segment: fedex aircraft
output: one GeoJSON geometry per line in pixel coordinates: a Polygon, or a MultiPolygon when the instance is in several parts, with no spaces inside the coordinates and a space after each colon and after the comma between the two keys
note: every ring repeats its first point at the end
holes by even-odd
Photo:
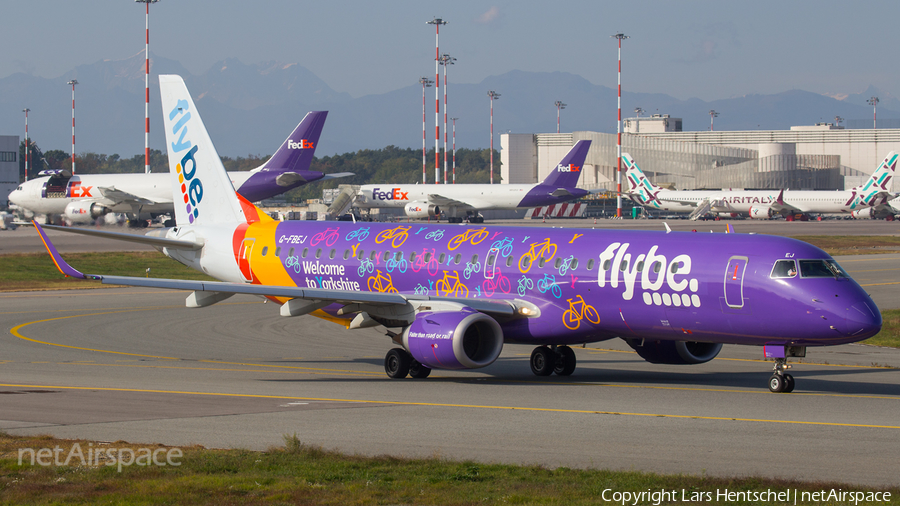
{"type": "Polygon", "coordinates": [[[461,223],[464,216],[471,223],[483,223],[483,217],[478,215],[479,210],[512,209],[545,206],[577,199],[589,195],[589,191],[576,188],[591,141],[583,140],[577,142],[569,152],[540,184],[504,184],[500,185],[482,184],[439,185],[415,184],[370,184],[361,186],[352,203],[353,207],[366,209],[375,208],[403,208],[406,215],[411,218],[434,218],[444,214],[450,223],[461,223]]]}
{"type": "MultiPolygon", "coordinates": [[[[221,302],[234,294],[254,294],[279,304],[281,317],[316,316],[352,329],[383,326],[392,345],[383,363],[390,378],[426,378],[433,369],[472,369],[486,367],[497,359],[505,343],[534,345],[529,365],[536,376],[573,374],[577,358],[571,346],[621,337],[644,359],[659,364],[700,364],[714,359],[724,343],[759,347],[775,364],[767,386],[774,392],[790,392],[796,383],[787,370],[789,357],[805,356],[807,347],[836,345],[863,340],[880,332],[881,313],[866,292],[825,252],[804,242],[780,236],[425,224],[365,224],[273,221],[234,191],[199,116],[187,90],[178,76],[160,76],[171,176],[185,185],[172,184],[177,226],[129,239],[152,244],[169,257],[221,280],[217,282],[124,277],[82,273],[65,263],[40,226],[35,224],[58,268],[66,275],[116,284],[189,290],[186,305],[194,309],[221,302]]],[[[107,237],[117,235],[94,229],[62,229],[107,237]]]]}
{"type": "Polygon", "coordinates": [[[691,213],[691,219],[697,219],[708,213],[731,215],[743,214],[755,219],[768,219],[782,214],[791,222],[795,214],[822,213],[848,213],[857,218],[886,217],[893,218],[888,202],[896,196],[891,193],[898,156],[895,152],[890,152],[866,183],[845,191],[744,190],[740,191],[716,190],[679,191],[660,188],[649,181],[630,155],[623,153],[623,161],[627,168],[626,177],[629,184],[628,196],[636,203],[649,209],[691,213]]]}
{"type": "MultiPolygon", "coordinates": [[[[133,174],[104,174],[72,175],[69,170],[40,172],[45,176],[25,182],[10,194],[9,201],[21,208],[37,214],[62,215],[69,223],[86,223],[111,212],[130,213],[132,226],[146,226],[148,218],[162,214],[172,214],[174,209],[172,198],[171,179],[167,173],[133,174]]],[[[241,195],[251,201],[257,201],[283,193],[312,181],[348,176],[353,173],[326,174],[308,170],[328,111],[314,111],[308,113],[270,159],[254,170],[230,172],[229,177],[241,195]]]]}

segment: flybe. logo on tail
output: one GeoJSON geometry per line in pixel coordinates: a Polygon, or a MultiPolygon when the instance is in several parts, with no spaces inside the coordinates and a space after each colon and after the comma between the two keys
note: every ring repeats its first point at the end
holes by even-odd
{"type": "Polygon", "coordinates": [[[306,139],[301,139],[299,143],[292,140],[288,140],[288,149],[309,149],[314,148],[314,144],[306,139]]]}
{"type": "Polygon", "coordinates": [[[577,166],[573,164],[563,165],[558,165],[556,169],[560,172],[579,172],[581,167],[582,166],[577,166]]]}
{"type": "Polygon", "coordinates": [[[194,157],[199,147],[184,139],[188,131],[187,124],[191,117],[188,101],[179,99],[169,115],[170,121],[175,121],[175,118],[181,115],[180,119],[173,125],[172,132],[179,139],[171,145],[173,153],[180,153],[187,150],[180,162],[176,166],[181,193],[185,204],[189,222],[192,223],[199,215],[198,205],[203,198],[203,187],[200,178],[196,176],[197,163],[194,157]]]}

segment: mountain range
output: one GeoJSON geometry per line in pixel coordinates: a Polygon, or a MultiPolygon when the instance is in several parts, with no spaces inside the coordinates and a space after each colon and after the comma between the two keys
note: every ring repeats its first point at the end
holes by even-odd
{"type": "MultiPolygon", "coordinates": [[[[273,62],[246,64],[232,58],[217,63],[200,76],[189,73],[179,62],[151,55],[150,104],[150,148],[164,150],[157,74],[180,74],[184,79],[221,156],[270,155],[310,109],[330,111],[316,154],[322,156],[390,146],[419,148],[422,143],[422,88],[417,76],[410,76],[410,85],[390,92],[356,98],[335,90],[302,65],[273,62]]],[[[129,157],[144,153],[144,52],[127,59],[78,66],[62,76],[51,79],[16,73],[0,80],[0,134],[24,136],[24,107],[29,108],[29,136],[43,149],[71,150],[71,87],[65,83],[76,78],[76,152],[94,152],[129,157]]],[[[547,73],[515,71],[488,77],[478,84],[453,83],[452,67],[448,68],[448,117],[458,117],[456,128],[457,147],[484,148],[490,146],[490,89],[502,95],[494,104],[494,147],[499,150],[499,133],[536,133],[556,131],[556,100],[568,104],[561,114],[561,132],[586,130],[611,133],[616,131],[616,89],[593,84],[578,75],[560,72],[547,73]]],[[[684,101],[661,93],[631,93],[623,76],[622,118],[633,117],[636,106],[644,109],[644,115],[665,114],[682,118],[684,131],[708,130],[711,110],[717,111],[715,130],[777,130],[845,118],[848,127],[871,128],[872,107],[865,102],[872,96],[879,96],[878,120],[896,127],[900,101],[870,86],[861,93],[824,95],[795,89],[772,95],[748,95],[707,102],[695,97],[684,101]]],[[[434,149],[433,88],[425,89],[426,147],[434,149]]],[[[665,79],[660,79],[659,88],[665,90],[665,79]]]]}

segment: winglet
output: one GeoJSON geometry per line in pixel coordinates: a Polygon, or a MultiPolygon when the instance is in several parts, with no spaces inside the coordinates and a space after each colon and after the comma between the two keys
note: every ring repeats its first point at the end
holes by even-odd
{"type": "Polygon", "coordinates": [[[53,261],[60,272],[67,277],[70,277],[84,279],[95,279],[85,275],[72,267],[63,260],[61,256],[47,236],[45,232],[35,220],[32,220],[32,222],[39,233],[44,244],[53,261]]]}

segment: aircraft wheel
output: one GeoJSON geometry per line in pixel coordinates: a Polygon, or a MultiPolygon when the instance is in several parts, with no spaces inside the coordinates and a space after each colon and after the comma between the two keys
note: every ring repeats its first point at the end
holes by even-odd
{"type": "Polygon", "coordinates": [[[768,386],[770,391],[774,393],[778,393],[784,391],[785,385],[786,384],[784,379],[781,375],[777,374],[773,374],[770,378],[768,382],[768,386]]]}
{"type": "Polygon", "coordinates": [[[431,369],[423,365],[415,359],[411,359],[410,364],[409,370],[409,374],[412,378],[421,379],[427,378],[431,374],[431,369]]]}
{"type": "Polygon", "coordinates": [[[795,382],[793,376],[789,374],[783,374],[784,383],[784,387],[782,392],[786,393],[790,393],[794,390],[795,382]]]}
{"type": "Polygon", "coordinates": [[[395,379],[405,378],[409,374],[412,357],[403,349],[399,348],[392,349],[386,354],[384,362],[385,370],[388,376],[395,379]]]}
{"type": "Polygon", "coordinates": [[[574,372],[577,362],[575,353],[569,346],[560,346],[557,350],[557,360],[554,369],[555,373],[560,376],[569,376],[574,372]]]}
{"type": "Polygon", "coordinates": [[[538,376],[548,376],[553,373],[556,361],[555,353],[546,346],[535,347],[531,355],[530,364],[533,373],[538,376]]]}

